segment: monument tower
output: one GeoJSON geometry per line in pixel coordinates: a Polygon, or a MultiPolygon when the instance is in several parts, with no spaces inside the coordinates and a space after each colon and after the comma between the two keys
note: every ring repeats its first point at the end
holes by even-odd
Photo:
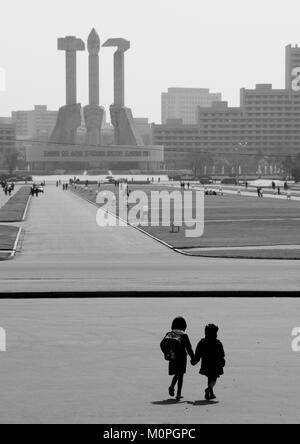
{"type": "Polygon", "coordinates": [[[66,105],[60,108],[58,114],[56,125],[50,138],[50,141],[56,143],[63,143],[74,144],[76,141],[76,133],[77,129],[81,124],[81,105],[77,103],[77,51],[85,51],[85,45],[83,41],[73,36],[66,36],[68,37],[58,39],[58,50],[65,51],[66,63],[66,105]]]}
{"type": "Polygon", "coordinates": [[[115,131],[115,145],[122,145],[143,146],[144,144],[142,139],[136,129],[131,110],[130,108],[125,107],[125,79],[124,58],[124,54],[130,47],[130,42],[121,38],[117,38],[113,39],[110,39],[105,42],[103,46],[106,47],[117,47],[117,50],[114,55],[114,104],[110,106],[111,121],[115,131]]]}
{"type": "Polygon", "coordinates": [[[86,126],[86,145],[101,145],[102,141],[101,132],[104,114],[104,108],[99,106],[100,101],[99,86],[99,63],[100,41],[99,36],[94,28],[93,28],[88,38],[88,44],[87,44],[89,55],[89,104],[84,109],[84,115],[86,126]]]}

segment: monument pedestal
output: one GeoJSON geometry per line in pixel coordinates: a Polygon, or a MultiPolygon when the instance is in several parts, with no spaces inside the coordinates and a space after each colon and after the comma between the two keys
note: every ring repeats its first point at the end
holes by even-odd
{"type": "Polygon", "coordinates": [[[144,145],[143,141],[141,137],[138,133],[135,125],[131,109],[124,106],[112,105],[110,108],[111,122],[114,128],[115,138],[115,145],[127,145],[142,146],[144,145]]]}
{"type": "Polygon", "coordinates": [[[101,131],[105,112],[104,108],[96,105],[87,105],[84,109],[84,116],[86,127],[86,136],[85,143],[88,145],[98,146],[102,144],[102,140],[101,131]]]}
{"type": "Polygon", "coordinates": [[[49,141],[55,143],[76,144],[76,136],[77,130],[81,125],[81,104],[75,104],[73,105],[67,105],[60,108],[58,114],[56,124],[49,141]]]}

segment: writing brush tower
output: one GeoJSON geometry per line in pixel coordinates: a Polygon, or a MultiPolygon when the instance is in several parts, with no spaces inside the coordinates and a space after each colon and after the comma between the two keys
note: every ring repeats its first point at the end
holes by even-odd
{"type": "Polygon", "coordinates": [[[89,35],[87,44],[89,55],[89,104],[84,109],[84,116],[86,127],[86,145],[101,145],[102,141],[101,132],[104,115],[104,108],[99,106],[100,100],[99,75],[99,63],[100,41],[99,36],[94,28],[89,35]]]}

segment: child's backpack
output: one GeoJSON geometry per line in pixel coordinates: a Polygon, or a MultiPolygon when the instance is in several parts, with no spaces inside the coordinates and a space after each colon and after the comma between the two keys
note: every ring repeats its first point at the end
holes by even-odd
{"type": "Polygon", "coordinates": [[[174,360],[180,355],[180,351],[182,350],[182,336],[178,333],[177,333],[173,331],[168,333],[167,333],[163,340],[161,341],[160,346],[161,349],[164,355],[165,359],[169,361],[174,360]]]}

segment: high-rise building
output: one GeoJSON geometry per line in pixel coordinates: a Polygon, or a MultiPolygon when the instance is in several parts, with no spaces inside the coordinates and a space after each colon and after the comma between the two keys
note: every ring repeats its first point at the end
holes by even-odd
{"type": "Polygon", "coordinates": [[[12,118],[16,124],[17,137],[20,139],[30,139],[47,140],[51,134],[56,123],[57,115],[57,111],[52,111],[48,110],[46,105],[36,105],[33,110],[25,111],[12,111],[12,118]]]}
{"type": "Polygon", "coordinates": [[[285,88],[290,91],[292,91],[292,83],[296,76],[300,74],[300,47],[297,45],[293,47],[292,45],[287,45],[286,48],[286,81],[285,88]]]}
{"type": "Polygon", "coordinates": [[[162,93],[161,116],[162,124],[166,124],[167,120],[172,119],[182,119],[184,124],[196,124],[197,120],[197,107],[206,107],[211,106],[213,102],[219,101],[223,100],[220,93],[211,93],[209,89],[191,88],[169,88],[167,93],[162,93]]]}
{"type": "Polygon", "coordinates": [[[10,118],[0,118],[0,168],[4,168],[5,166],[5,156],[8,151],[16,147],[16,125],[12,121],[10,118]]]}

